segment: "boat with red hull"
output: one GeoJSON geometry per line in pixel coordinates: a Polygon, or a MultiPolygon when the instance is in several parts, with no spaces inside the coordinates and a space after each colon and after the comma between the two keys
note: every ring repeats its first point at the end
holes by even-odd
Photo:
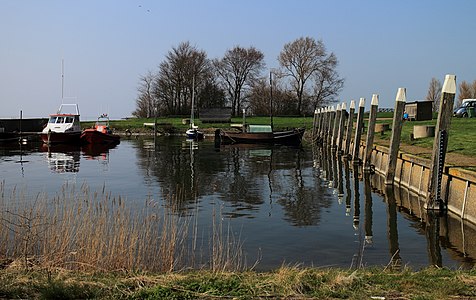
{"type": "Polygon", "coordinates": [[[79,109],[77,104],[61,104],[61,105],[56,114],[51,114],[47,124],[40,134],[41,139],[44,143],[49,145],[56,144],[79,144],[80,142],[81,130],[79,109]],[[65,110],[73,110],[73,112],[65,112],[65,110]]]}
{"type": "Polygon", "coordinates": [[[120,143],[120,136],[113,133],[109,126],[109,119],[107,115],[104,114],[97,118],[97,121],[93,127],[93,128],[84,129],[81,135],[81,143],[98,144],[116,144],[120,143]]]}

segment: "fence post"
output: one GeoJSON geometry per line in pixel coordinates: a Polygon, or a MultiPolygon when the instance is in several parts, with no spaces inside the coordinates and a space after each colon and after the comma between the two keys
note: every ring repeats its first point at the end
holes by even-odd
{"type": "Polygon", "coordinates": [[[375,132],[375,126],[377,117],[378,107],[378,101],[379,97],[377,94],[373,94],[371,104],[368,126],[366,142],[364,160],[364,170],[365,172],[369,172],[371,167],[370,164],[372,151],[375,132]]]}
{"type": "Polygon", "coordinates": [[[352,131],[353,127],[353,123],[355,108],[355,101],[351,99],[349,113],[349,117],[347,123],[346,133],[344,149],[344,154],[348,156],[350,156],[350,146],[352,131]]]}
{"type": "Polygon", "coordinates": [[[426,207],[433,210],[442,210],[446,209],[446,203],[438,197],[441,186],[442,171],[445,161],[450,123],[453,111],[454,100],[456,91],[456,75],[446,75],[445,80],[443,85],[438,117],[435,132],[435,137],[433,147],[432,158],[430,168],[429,183],[426,207]],[[439,140],[442,142],[438,142],[440,136],[443,137],[439,140]]]}
{"type": "Polygon", "coordinates": [[[318,114],[318,109],[315,109],[314,113],[313,124],[312,131],[312,135],[313,141],[317,140],[317,136],[316,131],[317,133],[318,114]]]}
{"type": "Polygon", "coordinates": [[[338,133],[337,148],[338,154],[342,155],[342,144],[344,132],[345,122],[346,104],[345,102],[341,104],[341,112],[340,116],[338,133]]]}
{"type": "Polygon", "coordinates": [[[399,88],[397,93],[395,106],[394,113],[390,146],[388,162],[388,166],[386,174],[385,183],[387,185],[392,185],[394,181],[397,160],[400,143],[401,135],[403,124],[403,116],[405,108],[406,98],[406,88],[399,88]]]}
{"type": "Polygon", "coordinates": [[[334,121],[335,115],[335,109],[332,105],[329,111],[329,118],[327,124],[328,122],[328,131],[327,144],[330,146],[332,144],[333,128],[334,121]]]}
{"type": "Polygon", "coordinates": [[[334,122],[333,126],[332,141],[332,149],[336,151],[338,133],[340,120],[341,113],[341,109],[340,104],[337,104],[334,122]]]}
{"type": "Polygon", "coordinates": [[[360,98],[358,115],[357,116],[357,123],[355,133],[353,149],[352,156],[353,163],[359,163],[359,154],[360,144],[363,126],[363,118],[365,106],[365,98],[360,98]]]}
{"type": "Polygon", "coordinates": [[[321,142],[324,143],[326,142],[327,133],[328,121],[327,123],[328,117],[328,107],[324,107],[326,108],[323,108],[323,116],[321,130],[321,142]]]}

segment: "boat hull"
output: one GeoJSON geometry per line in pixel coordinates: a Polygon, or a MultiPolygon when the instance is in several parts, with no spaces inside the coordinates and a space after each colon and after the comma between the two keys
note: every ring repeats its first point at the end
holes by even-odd
{"type": "Polygon", "coordinates": [[[293,145],[297,145],[301,144],[303,135],[305,130],[304,128],[296,128],[296,129],[284,131],[274,132],[259,132],[255,133],[241,132],[236,132],[220,130],[218,132],[220,143],[225,144],[247,143],[256,144],[278,144],[293,145]]]}
{"type": "Polygon", "coordinates": [[[80,142],[81,132],[51,132],[53,131],[46,133],[41,133],[40,136],[43,142],[50,145],[55,144],[78,144],[79,146],[80,142]]]}
{"type": "Polygon", "coordinates": [[[81,137],[81,142],[83,143],[94,144],[116,144],[120,143],[120,136],[115,134],[105,133],[98,131],[95,129],[86,129],[82,132],[81,137]]]}
{"type": "Polygon", "coordinates": [[[194,129],[190,129],[186,131],[186,135],[188,139],[199,140],[203,139],[204,137],[204,133],[198,130],[194,129]]]}

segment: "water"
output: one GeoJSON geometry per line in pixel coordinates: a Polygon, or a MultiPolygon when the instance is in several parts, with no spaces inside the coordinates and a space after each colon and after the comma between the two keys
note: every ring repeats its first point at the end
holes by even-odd
{"type": "Polygon", "coordinates": [[[198,243],[206,249],[213,221],[218,219],[242,245],[248,267],[255,264],[257,270],[274,269],[282,265],[327,266],[344,267],[402,265],[418,268],[434,265],[456,268],[469,268],[473,266],[476,246],[467,241],[474,240],[475,228],[452,217],[430,218],[423,212],[417,197],[395,188],[394,194],[382,195],[378,177],[365,178],[344,162],[333,159],[330,151],[305,145],[300,148],[280,146],[229,146],[216,148],[211,140],[192,142],[176,137],[160,137],[155,144],[153,139],[123,139],[119,145],[111,149],[68,147],[46,148],[42,145],[0,146],[0,180],[4,181],[6,190],[23,188],[31,199],[41,191],[53,196],[60,192],[64,185],[88,186],[91,191],[109,190],[114,196],[122,196],[131,207],[142,207],[145,202],[153,202],[163,206],[169,205],[173,194],[182,193],[185,200],[177,204],[183,219],[193,216],[198,228],[198,243]]]}

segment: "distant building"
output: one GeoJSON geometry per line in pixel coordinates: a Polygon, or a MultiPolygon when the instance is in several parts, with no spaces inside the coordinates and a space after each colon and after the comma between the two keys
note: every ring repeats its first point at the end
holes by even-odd
{"type": "Polygon", "coordinates": [[[432,109],[433,101],[421,100],[420,101],[408,102],[405,105],[405,110],[408,115],[408,119],[414,121],[416,121],[431,120],[433,116],[432,113],[432,109]]]}

